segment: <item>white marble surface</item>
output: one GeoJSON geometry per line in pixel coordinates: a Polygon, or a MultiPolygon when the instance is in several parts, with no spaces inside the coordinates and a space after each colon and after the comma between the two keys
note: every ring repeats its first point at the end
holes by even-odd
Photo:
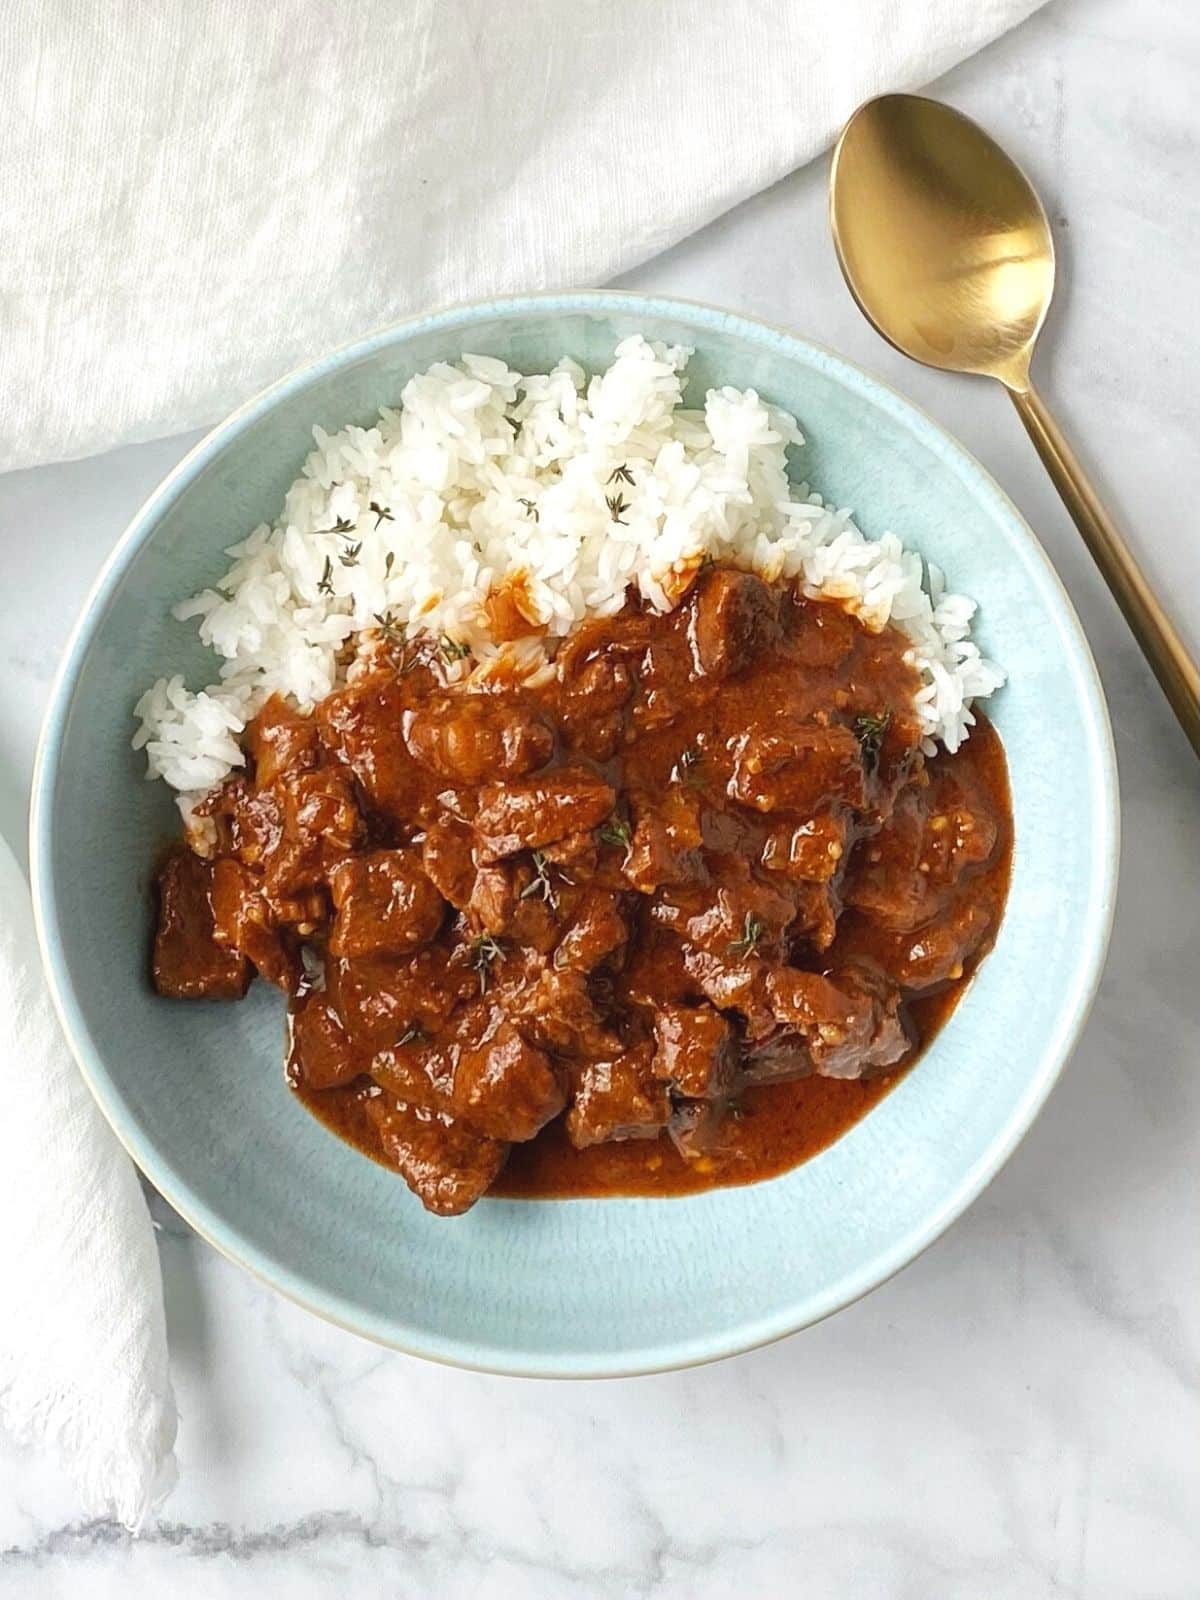
{"type": "MultiPolygon", "coordinates": [[[[477,1377],[384,1353],[297,1310],[226,1264],[163,1208],[161,1242],[180,1416],[181,1486],[140,1541],[80,1516],[71,1489],[50,1464],[0,1444],[0,1597],[366,1597],[711,1600],[725,1596],[1023,1600],[1044,1596],[1160,1600],[1200,1595],[1200,1293],[1197,1288],[1200,980],[1200,814],[1196,766],[1000,393],[910,367],[866,329],[842,288],[826,235],[822,167],[795,177],[627,281],[740,307],[805,330],[893,380],[957,433],[1011,492],[1052,553],[1084,619],[1112,707],[1121,769],[1124,864],[1112,953],[1096,1009],[1069,1072],[1022,1149],[965,1220],[900,1277],[834,1320],[774,1347],[712,1368],[654,1379],[561,1385],[477,1377]]],[[[1033,171],[1056,221],[1063,273],[1040,373],[1192,642],[1200,647],[1200,544],[1195,529],[1200,221],[1200,15],[1189,0],[1057,0],[1030,24],[951,76],[943,91],[999,134],[1033,171]]],[[[20,832],[38,721],[57,655],[78,601],[131,510],[191,441],[178,439],[0,480],[0,658],[11,687],[0,708],[0,828],[20,832]]]]}

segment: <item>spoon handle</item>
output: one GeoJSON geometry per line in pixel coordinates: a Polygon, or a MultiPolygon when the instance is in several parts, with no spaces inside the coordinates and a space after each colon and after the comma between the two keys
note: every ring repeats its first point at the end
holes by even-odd
{"type": "Polygon", "coordinates": [[[1194,750],[1200,756],[1200,670],[1099,499],[1076,456],[1035,389],[1009,390],[1015,407],[1057,489],[1129,625],[1194,750]]]}

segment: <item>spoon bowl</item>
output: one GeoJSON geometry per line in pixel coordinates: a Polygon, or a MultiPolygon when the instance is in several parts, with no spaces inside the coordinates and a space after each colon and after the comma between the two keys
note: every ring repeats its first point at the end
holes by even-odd
{"type": "Polygon", "coordinates": [[[850,288],[863,312],[885,338],[909,357],[934,368],[991,376],[1016,387],[1027,386],[1030,355],[1050,304],[1055,278],[1054,245],[1045,211],[1025,174],[986,132],[949,106],[913,95],[890,95],[865,103],[848,123],[835,154],[831,190],[831,219],[837,248],[850,288]]]}

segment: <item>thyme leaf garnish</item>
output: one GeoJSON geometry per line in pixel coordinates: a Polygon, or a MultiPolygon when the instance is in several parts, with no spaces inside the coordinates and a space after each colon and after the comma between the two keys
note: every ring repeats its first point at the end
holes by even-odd
{"type": "Polygon", "coordinates": [[[481,996],[486,994],[490,978],[491,963],[503,955],[503,945],[490,934],[483,934],[474,939],[470,946],[470,965],[477,972],[481,996]]]}
{"type": "Polygon", "coordinates": [[[355,525],[352,520],[345,518],[339,518],[331,528],[323,531],[327,533],[338,535],[344,535],[353,532],[355,525]]]}
{"type": "Polygon", "coordinates": [[[540,519],[539,512],[535,502],[531,499],[522,497],[516,502],[525,508],[527,516],[531,518],[536,524],[540,519]]]}
{"type": "Polygon", "coordinates": [[[728,949],[730,954],[748,955],[754,952],[765,931],[765,927],[753,912],[746,912],[742,936],[730,942],[728,949]]]}
{"type": "Polygon", "coordinates": [[[390,575],[395,559],[395,553],[390,551],[386,554],[384,566],[385,579],[390,575]]]}
{"type": "Polygon", "coordinates": [[[632,836],[630,825],[626,820],[615,815],[601,827],[598,835],[601,842],[610,845],[628,847],[632,836]]]}
{"type": "Polygon", "coordinates": [[[630,505],[620,493],[612,496],[606,496],[605,500],[612,522],[625,526],[624,513],[630,509],[630,505]]]}
{"type": "Polygon", "coordinates": [[[398,619],[393,611],[388,611],[374,614],[374,620],[381,635],[388,643],[399,645],[404,645],[407,641],[407,635],[405,623],[398,619]]]}
{"type": "Polygon", "coordinates": [[[691,783],[695,781],[695,769],[704,760],[704,752],[697,744],[686,747],[680,754],[676,765],[685,782],[691,783]]]}
{"type": "Polygon", "coordinates": [[[369,510],[375,514],[376,520],[375,526],[377,530],[383,521],[394,522],[394,517],[390,509],[372,500],[369,504],[369,510]]]}
{"type": "Polygon", "coordinates": [[[613,469],[606,481],[610,485],[615,482],[622,482],[632,487],[635,481],[632,473],[627,464],[623,464],[613,469]]]}
{"type": "Polygon", "coordinates": [[[520,892],[519,899],[523,900],[536,896],[541,897],[551,910],[557,910],[558,898],[550,879],[550,863],[542,850],[534,850],[531,856],[535,876],[520,892]]]}
{"type": "Polygon", "coordinates": [[[399,675],[404,676],[421,664],[422,656],[419,648],[410,648],[406,625],[398,619],[393,611],[374,614],[374,621],[381,637],[389,644],[400,649],[402,653],[399,675]]]}
{"type": "Polygon", "coordinates": [[[397,1042],[397,1047],[402,1047],[411,1044],[422,1044],[428,1041],[429,1034],[419,1021],[414,1021],[406,1029],[397,1042]]]}
{"type": "Polygon", "coordinates": [[[332,597],[334,593],[332,582],[332,562],[330,557],[326,555],[322,575],[317,585],[318,593],[332,597]]]}
{"type": "Polygon", "coordinates": [[[883,739],[891,723],[892,715],[890,709],[879,714],[860,714],[854,720],[853,729],[865,759],[872,760],[877,759],[883,739]]]}
{"type": "Polygon", "coordinates": [[[439,643],[439,647],[444,658],[448,663],[464,659],[470,656],[471,652],[470,646],[464,642],[455,640],[447,634],[442,634],[439,643]]]}
{"type": "Polygon", "coordinates": [[[339,556],[339,562],[343,567],[350,568],[358,565],[358,558],[362,549],[362,543],[358,542],[349,545],[339,556]]]}

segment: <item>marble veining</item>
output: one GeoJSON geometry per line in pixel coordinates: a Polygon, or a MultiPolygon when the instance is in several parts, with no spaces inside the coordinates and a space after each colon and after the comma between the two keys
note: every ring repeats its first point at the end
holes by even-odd
{"type": "MultiPolygon", "coordinates": [[[[1124,805],[1122,878],[1111,957],[1091,1021],[1061,1084],[1022,1148],[969,1214],[920,1260],[865,1301],[797,1338],[707,1369],[636,1380],[567,1384],[487,1378],[390,1355],[316,1320],[225,1263],[156,1199],[181,1429],[181,1486],[136,1542],[107,1522],[87,1521],[56,1467],[0,1441],[0,1599],[390,1596],[445,1600],[703,1600],[838,1595],[844,1600],[1190,1599],[1200,1593],[1200,1300],[1195,1271],[1200,1104],[1200,804],[1196,766],[1002,396],[981,385],[922,372],[887,350],[863,324],[841,286],[825,230],[822,168],[791,179],[630,277],[629,285],[723,303],[796,326],[896,383],[960,436],[1011,493],[1053,556],[1089,631],[1114,717],[1124,805]]],[[[1200,253],[1200,197],[1195,178],[1200,15],[1170,0],[1055,0],[1027,25],[951,75],[942,91],[1004,139],[1037,179],[1056,225],[1062,287],[1039,372],[1193,645],[1200,646],[1200,551],[1190,513],[1197,432],[1194,264],[1200,253]]],[[[191,441],[175,439],[0,479],[6,582],[0,594],[0,658],[11,690],[0,707],[0,828],[19,843],[38,720],[74,609],[127,516],[191,441]]]]}

